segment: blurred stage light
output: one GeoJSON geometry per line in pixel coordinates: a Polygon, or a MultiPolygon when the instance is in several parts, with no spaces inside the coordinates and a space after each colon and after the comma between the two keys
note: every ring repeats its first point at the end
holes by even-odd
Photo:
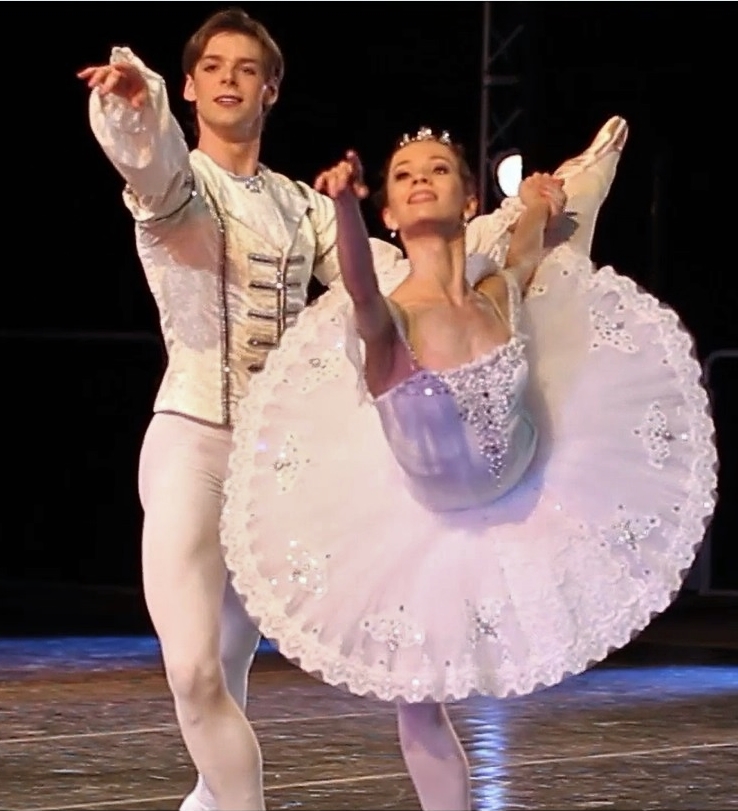
{"type": "Polygon", "coordinates": [[[491,162],[490,169],[495,194],[500,200],[506,197],[516,196],[522,179],[523,167],[522,155],[518,149],[509,149],[494,156],[491,162]]]}

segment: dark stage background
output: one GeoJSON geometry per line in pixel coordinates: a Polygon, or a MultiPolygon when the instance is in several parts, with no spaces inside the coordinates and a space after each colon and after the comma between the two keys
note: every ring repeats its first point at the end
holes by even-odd
{"type": "MultiPolygon", "coordinates": [[[[134,252],[132,228],[120,198],[121,184],[88,131],[85,88],[74,78],[77,68],[107,60],[111,44],[127,44],[168,80],[173,108],[184,119],[179,58],[186,37],[222,3],[6,3],[3,8],[17,37],[18,61],[6,63],[5,108],[6,267],[0,313],[5,389],[6,496],[0,520],[0,633],[148,629],[139,590],[139,508],[136,490],[137,456],[163,361],[155,312],[134,252]]],[[[522,147],[528,170],[553,168],[560,159],[582,150],[603,120],[615,113],[628,117],[632,133],[597,234],[594,259],[613,264],[675,307],[696,337],[700,357],[738,346],[734,197],[734,48],[731,4],[595,3],[490,3],[493,30],[503,37],[523,24],[514,47],[491,67],[519,77],[520,84],[492,89],[490,102],[495,111],[518,107],[524,112],[502,141],[522,147]]],[[[310,3],[248,3],[247,10],[267,25],[284,50],[288,69],[280,101],[268,123],[263,158],[271,167],[307,181],[350,146],[358,149],[373,174],[398,133],[424,124],[446,128],[466,144],[476,165],[479,145],[483,2],[310,3]]],[[[738,590],[738,516],[735,505],[738,488],[738,363],[728,357],[716,360],[712,379],[722,460],[721,503],[713,528],[712,554],[703,571],[702,588],[738,590]]]]}

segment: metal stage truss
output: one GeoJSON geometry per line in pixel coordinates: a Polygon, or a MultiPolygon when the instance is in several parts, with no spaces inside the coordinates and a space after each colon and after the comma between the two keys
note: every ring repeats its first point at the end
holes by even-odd
{"type": "Polygon", "coordinates": [[[483,32],[481,76],[480,125],[478,152],[479,158],[478,173],[480,210],[483,214],[490,209],[490,173],[493,155],[497,152],[522,146],[522,114],[524,110],[522,84],[523,37],[524,25],[513,12],[514,7],[524,4],[483,2],[483,32]]]}

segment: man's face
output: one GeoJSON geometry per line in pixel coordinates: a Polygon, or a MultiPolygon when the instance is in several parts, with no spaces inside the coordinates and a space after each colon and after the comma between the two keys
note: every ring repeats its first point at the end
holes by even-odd
{"type": "Polygon", "coordinates": [[[208,129],[227,140],[242,140],[257,134],[261,127],[264,111],[277,100],[277,88],[267,75],[262,45],[258,40],[244,34],[232,32],[220,32],[211,37],[193,71],[186,79],[184,94],[185,100],[195,103],[200,130],[208,129]]]}

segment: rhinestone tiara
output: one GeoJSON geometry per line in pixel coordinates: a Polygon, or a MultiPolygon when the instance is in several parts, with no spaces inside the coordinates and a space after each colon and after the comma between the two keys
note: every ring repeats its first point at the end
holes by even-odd
{"type": "Polygon", "coordinates": [[[405,132],[398,142],[398,149],[406,145],[413,142],[433,140],[445,145],[451,145],[452,141],[449,132],[445,130],[441,131],[439,134],[435,134],[431,128],[423,126],[413,136],[405,132]]]}

